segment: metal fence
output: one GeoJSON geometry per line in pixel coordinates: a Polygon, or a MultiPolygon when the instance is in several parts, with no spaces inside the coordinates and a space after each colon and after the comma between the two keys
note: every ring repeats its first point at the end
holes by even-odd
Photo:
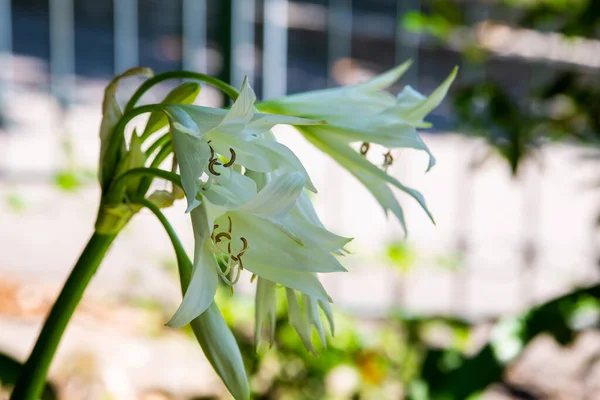
{"type": "MultiPolygon", "coordinates": [[[[416,0],[361,1],[339,0],[298,2],[285,0],[176,1],[124,0],[104,1],[80,0],[16,1],[0,0],[0,114],[4,127],[0,132],[8,137],[3,143],[18,139],[11,126],[18,123],[6,111],[16,93],[31,92],[44,93],[59,106],[50,109],[59,116],[54,135],[71,137],[64,116],[81,102],[81,85],[87,81],[108,80],[111,75],[141,63],[157,70],[181,68],[217,73],[239,86],[245,74],[263,98],[344,83],[344,75],[336,72],[364,68],[379,72],[408,58],[414,61],[406,80],[426,93],[456,64],[463,64],[455,52],[429,46],[416,34],[404,30],[399,22],[403,14],[421,7],[416,0]],[[42,60],[37,77],[28,76],[16,61],[20,55],[42,60]]],[[[572,257],[581,265],[577,282],[569,282],[545,267],[556,249],[557,235],[546,235],[548,230],[559,230],[563,215],[557,208],[566,205],[546,197],[566,194],[557,190],[567,179],[560,170],[540,173],[532,166],[521,181],[513,181],[497,162],[490,168],[474,169],[469,161],[478,157],[481,146],[452,136],[434,135],[428,138],[447,164],[428,178],[431,186],[423,189],[427,198],[436,199],[445,223],[439,229],[444,252],[459,255],[461,268],[458,272],[445,273],[444,290],[428,285],[430,274],[415,278],[385,272],[377,278],[365,267],[364,279],[378,279],[387,294],[382,303],[399,302],[413,306],[423,300],[439,300],[430,311],[491,316],[518,309],[566,289],[571,285],[599,279],[594,264],[596,248],[593,227],[585,224],[595,210],[589,195],[576,222],[569,227],[582,232],[564,241],[561,257],[572,257]],[[478,274],[484,274],[486,282],[511,286],[494,295],[500,298],[515,297],[509,308],[473,311],[473,306],[490,295],[477,279],[478,274]],[[538,296],[531,290],[542,277],[553,275],[559,282],[538,296]],[[495,223],[498,212],[512,221],[501,233],[493,226],[487,231],[480,226],[495,223]],[[410,291],[426,288],[414,301],[410,301],[410,291]],[[489,181],[505,190],[489,189],[489,181]],[[503,252],[510,253],[510,257],[499,260],[503,252]]],[[[18,168],[0,163],[0,184],[23,179],[18,168]]],[[[491,10],[475,2],[465,9],[469,21],[482,21],[491,10]]],[[[417,224],[413,234],[416,246],[427,252],[428,236],[432,231],[417,224]]],[[[323,205],[328,220],[344,229],[342,211],[336,206],[323,205]]],[[[381,227],[373,236],[375,242],[392,242],[398,233],[381,227]]],[[[452,118],[443,106],[432,119],[442,129],[447,128],[452,118]]],[[[341,182],[329,192],[332,202],[354,187],[341,182]]],[[[350,277],[347,283],[329,282],[350,297],[356,297],[350,277]]],[[[464,66],[460,79],[467,80],[484,72],[464,66]]],[[[412,178],[410,163],[399,162],[396,173],[412,178]]],[[[552,160],[564,157],[564,149],[550,149],[552,160]]],[[[568,191],[574,202],[580,197],[573,185],[568,191]]],[[[573,261],[558,262],[560,268],[567,268],[573,261]]],[[[370,294],[361,291],[357,298],[361,301],[370,294]]],[[[12,147],[4,147],[0,156],[6,156],[12,147]]],[[[376,224],[367,219],[362,221],[365,227],[376,224]]]]}

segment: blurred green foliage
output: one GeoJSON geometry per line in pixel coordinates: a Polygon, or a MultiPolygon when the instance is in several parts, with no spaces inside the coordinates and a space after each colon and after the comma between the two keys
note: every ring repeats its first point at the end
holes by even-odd
{"type": "Polygon", "coordinates": [[[387,318],[361,322],[341,313],[336,315],[336,335],[329,338],[328,348],[317,357],[310,355],[285,319],[285,302],[282,295],[279,301],[275,349],[268,349],[263,343],[256,352],[252,332],[252,305],[241,296],[230,297],[223,291],[219,297],[219,303],[240,344],[251,379],[255,399],[367,399],[452,400],[475,399],[492,386],[500,387],[520,398],[537,398],[536,388],[519,387],[506,380],[506,371],[534,339],[543,334],[551,336],[560,345],[569,346],[583,330],[599,328],[600,318],[600,284],[588,288],[580,289],[533,308],[523,314],[491,321],[493,328],[486,342],[474,348],[473,333],[476,325],[464,320],[442,316],[416,316],[394,311],[387,318]]]}
{"type": "MultiPolygon", "coordinates": [[[[518,63],[525,63],[531,72],[528,81],[518,85],[507,85],[484,74],[476,74],[472,77],[468,77],[454,87],[453,104],[461,131],[484,137],[508,162],[515,176],[521,161],[547,140],[569,140],[588,145],[598,145],[600,141],[600,81],[594,68],[567,62],[552,62],[536,59],[521,59],[518,63]]],[[[600,0],[507,0],[496,2],[462,2],[447,0],[425,0],[421,5],[421,11],[404,14],[401,24],[405,30],[421,33],[424,40],[432,40],[440,46],[458,50],[464,63],[475,69],[485,68],[487,62],[507,58],[490,52],[478,41],[471,15],[475,9],[487,15],[487,21],[515,28],[532,30],[545,34],[560,34],[566,41],[576,39],[600,39],[600,0]]]]}

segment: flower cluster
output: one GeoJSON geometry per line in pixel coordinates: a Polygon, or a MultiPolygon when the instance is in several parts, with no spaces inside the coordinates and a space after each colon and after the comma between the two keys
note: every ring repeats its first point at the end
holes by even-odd
{"type": "Polygon", "coordinates": [[[409,65],[405,64],[368,82],[356,86],[305,93],[260,103],[246,79],[239,92],[226,84],[201,74],[186,73],[153,77],[148,69],[133,69],[118,77],[108,86],[105,95],[101,133],[100,183],[104,192],[96,230],[110,232],[118,230],[142,207],[151,208],[167,229],[177,252],[182,280],[183,301],[167,325],[177,327],[190,324],[209,359],[235,398],[249,398],[249,390],[239,350],[214,301],[219,283],[234,288],[245,269],[257,280],[255,334],[257,345],[266,327],[269,344],[274,343],[276,294],[278,285],[283,287],[287,298],[289,321],[309,351],[317,353],[311,339],[314,326],[324,347],[326,338],[320,314],[321,309],[333,333],[334,328],[329,296],[316,274],[346,271],[338,259],[351,239],[339,236],[327,230],[318,217],[307,194],[317,191],[301,162],[289,148],[276,141],[270,130],[279,123],[295,126],[312,144],[328,154],[361,181],[386,211],[391,210],[404,226],[403,213],[388,185],[394,186],[416,198],[428,213],[424,200],[418,192],[403,185],[384,171],[393,161],[392,148],[408,147],[428,151],[432,167],[435,161],[415,130],[426,125],[423,118],[441,102],[454,76],[455,72],[428,98],[407,87],[396,97],[383,90],[399,78],[409,65]],[[216,85],[236,100],[229,109],[198,106],[193,104],[200,90],[200,84],[187,82],[174,89],[161,103],[135,107],[135,102],[153,85],[169,77],[194,78],[216,85]],[[181,245],[160,210],[185,196],[194,234],[194,252],[192,264],[185,271],[187,256],[182,256],[181,245]],[[119,80],[133,76],[149,77],[123,109],[115,99],[119,80]],[[382,168],[372,164],[366,157],[372,142],[390,148],[384,156],[382,168]],[[150,114],[143,129],[134,129],[127,146],[124,129],[134,117],[146,113],[150,114]],[[172,190],[159,190],[147,195],[154,178],[167,179],[173,183],[172,190]],[[170,154],[174,160],[168,169],[161,168],[170,154]],[[361,143],[358,152],[350,146],[353,142],[361,143]]]}

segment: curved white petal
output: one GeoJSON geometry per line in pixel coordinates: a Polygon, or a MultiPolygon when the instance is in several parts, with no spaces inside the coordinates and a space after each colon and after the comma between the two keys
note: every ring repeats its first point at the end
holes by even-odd
{"type": "Polygon", "coordinates": [[[278,224],[272,220],[249,214],[235,211],[231,211],[214,222],[220,226],[219,232],[229,226],[229,219],[231,219],[232,230],[231,234],[232,238],[231,248],[234,253],[241,251],[243,241],[241,237],[246,239],[248,247],[243,256],[244,267],[252,271],[252,264],[259,264],[272,265],[283,271],[320,272],[324,273],[346,271],[339,261],[328,252],[318,247],[308,246],[299,241],[298,237],[282,224],[278,224]]]}
{"type": "Polygon", "coordinates": [[[231,149],[235,150],[236,158],[236,164],[241,165],[248,169],[258,172],[271,172],[280,169],[287,172],[300,171],[306,176],[306,187],[310,190],[316,192],[316,189],[302,164],[292,151],[285,146],[273,140],[227,135],[217,131],[212,131],[203,137],[205,140],[210,141],[210,144],[215,151],[220,154],[230,154],[231,149]]]}
{"type": "Polygon", "coordinates": [[[389,87],[395,83],[410,67],[412,63],[412,60],[408,60],[402,64],[391,69],[373,78],[368,81],[358,85],[357,86],[362,89],[372,91],[382,90],[389,87]]]}
{"type": "Polygon", "coordinates": [[[325,251],[330,252],[338,252],[353,239],[349,238],[345,238],[335,234],[320,226],[316,225],[305,219],[296,215],[289,215],[282,220],[282,224],[288,229],[296,235],[304,242],[320,248],[325,251]]]}
{"type": "Polygon", "coordinates": [[[256,114],[253,118],[244,128],[244,133],[254,135],[263,133],[270,130],[275,126],[280,124],[291,125],[319,125],[326,124],[326,122],[322,120],[315,120],[279,114],[256,114]]]}
{"type": "Polygon", "coordinates": [[[289,212],[295,204],[304,187],[305,177],[298,171],[293,173],[287,173],[276,177],[267,183],[265,187],[246,203],[241,206],[238,210],[271,218],[277,218],[281,217],[289,212]]]}
{"type": "Polygon", "coordinates": [[[286,294],[288,305],[288,316],[290,325],[296,330],[307,350],[314,354],[318,354],[312,344],[311,337],[311,326],[307,318],[303,314],[294,291],[286,287],[286,294]]]}
{"type": "Polygon", "coordinates": [[[318,300],[304,294],[302,295],[304,309],[308,320],[316,329],[317,331],[323,347],[326,349],[327,345],[325,332],[322,325],[319,313],[318,300]]]}
{"type": "Polygon", "coordinates": [[[341,165],[358,178],[371,192],[385,209],[392,209],[404,227],[405,225],[403,216],[400,206],[389,189],[384,183],[389,183],[413,197],[421,206],[427,214],[431,220],[435,223],[433,217],[428,209],[423,196],[417,191],[403,185],[396,179],[392,177],[382,170],[372,164],[358,153],[353,150],[345,143],[333,137],[317,137],[308,131],[302,130],[303,136],[317,147],[329,155],[341,165]]]}
{"type": "Polygon", "coordinates": [[[173,109],[169,114],[170,125],[174,148],[176,157],[180,170],[182,184],[188,203],[186,212],[190,212],[200,204],[196,198],[197,192],[197,182],[203,173],[208,164],[210,156],[210,149],[207,143],[199,137],[200,135],[197,127],[186,113],[173,109]]]}
{"type": "Polygon", "coordinates": [[[253,118],[254,112],[254,103],[257,97],[248,82],[248,78],[245,77],[238,97],[235,101],[223,120],[216,129],[222,132],[230,134],[236,134],[242,131],[247,123],[253,118]]]}
{"type": "Polygon", "coordinates": [[[295,289],[301,292],[327,302],[331,302],[331,299],[318,279],[316,274],[303,272],[283,270],[272,265],[253,264],[247,267],[248,270],[256,274],[256,275],[280,284],[286,287],[295,289]]]}
{"type": "Polygon", "coordinates": [[[406,88],[398,95],[397,106],[399,108],[398,112],[402,115],[402,118],[412,123],[417,124],[422,122],[426,115],[430,113],[434,109],[442,102],[456,76],[458,69],[456,66],[451,73],[441,85],[432,92],[430,96],[419,99],[418,93],[411,88],[406,88]]]}
{"type": "Polygon", "coordinates": [[[328,320],[332,336],[336,335],[335,334],[335,329],[333,313],[329,302],[321,300],[318,300],[319,307],[323,310],[328,320]]]}
{"type": "Polygon", "coordinates": [[[276,318],[276,284],[272,281],[258,277],[257,281],[257,285],[255,301],[255,345],[258,346],[262,334],[263,326],[266,324],[268,328],[268,339],[270,346],[272,346],[275,338],[276,318]]]}
{"type": "Polygon", "coordinates": [[[189,323],[208,308],[213,301],[218,284],[218,276],[217,269],[219,267],[211,250],[208,239],[211,231],[211,223],[204,206],[194,208],[191,214],[195,245],[194,250],[194,261],[191,279],[180,306],[167,325],[173,327],[180,327],[189,323]]]}

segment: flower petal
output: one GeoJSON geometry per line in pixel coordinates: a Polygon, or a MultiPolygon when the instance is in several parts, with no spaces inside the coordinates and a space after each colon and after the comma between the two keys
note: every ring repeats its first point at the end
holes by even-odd
{"type": "Polygon", "coordinates": [[[239,211],[260,215],[269,218],[278,218],[288,213],[294,206],[304,186],[305,178],[302,174],[298,172],[288,173],[276,177],[267,183],[267,185],[255,196],[239,208],[239,211]]]}
{"type": "Polygon", "coordinates": [[[286,294],[288,305],[288,312],[289,322],[296,331],[297,332],[308,351],[316,355],[317,353],[312,344],[311,337],[311,327],[307,319],[303,314],[299,304],[295,293],[292,289],[286,288],[286,294]]]}
{"type": "Polygon", "coordinates": [[[322,120],[315,120],[279,114],[255,114],[252,120],[245,126],[244,131],[245,134],[251,134],[255,135],[263,133],[270,130],[275,126],[280,124],[291,125],[322,125],[327,123],[322,120]]]}
{"type": "Polygon", "coordinates": [[[226,115],[219,126],[215,128],[221,132],[231,134],[236,134],[242,131],[247,123],[253,118],[254,112],[254,103],[256,99],[256,96],[253,90],[249,85],[247,75],[244,79],[239,95],[226,115]]]}
{"type": "Polygon", "coordinates": [[[257,347],[261,337],[263,326],[266,322],[269,333],[268,337],[269,345],[272,346],[275,338],[276,318],[276,284],[269,280],[258,277],[257,281],[257,285],[255,301],[255,343],[257,347]]]}
{"type": "Polygon", "coordinates": [[[412,62],[408,61],[366,82],[356,85],[312,91],[288,96],[259,103],[256,105],[259,110],[274,113],[280,113],[309,118],[330,120],[330,117],[365,116],[379,113],[395,104],[395,97],[391,94],[382,90],[390,86],[403,75],[412,62]]]}
{"type": "Polygon", "coordinates": [[[392,203],[393,194],[388,190],[383,189],[383,186],[376,182],[387,182],[398,188],[411,196],[420,204],[431,220],[435,223],[433,217],[428,209],[424,199],[421,193],[411,188],[405,186],[382,170],[375,166],[343,142],[335,138],[322,136],[317,137],[307,130],[301,130],[304,136],[318,148],[328,154],[341,165],[354,175],[366,186],[382,205],[386,210],[390,205],[394,205],[392,209],[404,227],[404,222],[400,207],[395,199],[392,203]]]}
{"type": "Polygon", "coordinates": [[[213,301],[214,296],[218,285],[218,276],[217,269],[219,267],[212,253],[208,239],[211,231],[209,218],[203,205],[194,209],[191,213],[195,244],[193,269],[191,279],[180,306],[167,325],[173,327],[180,327],[187,324],[207,309],[213,301]]]}
{"type": "Polygon", "coordinates": [[[227,135],[214,130],[204,136],[204,139],[211,142],[210,144],[217,153],[229,155],[232,148],[235,152],[236,156],[236,164],[241,165],[248,169],[258,172],[270,172],[280,169],[286,172],[300,171],[306,176],[306,187],[316,193],[316,189],[301,162],[291,150],[282,144],[270,139],[246,138],[235,136],[227,135]]]}
{"type": "Polygon", "coordinates": [[[282,224],[301,239],[304,243],[310,243],[314,246],[319,247],[325,251],[330,252],[337,252],[341,249],[353,239],[339,236],[329,231],[323,227],[316,225],[301,217],[296,215],[289,215],[283,219],[282,224]]]}
{"type": "Polygon", "coordinates": [[[176,158],[180,169],[182,185],[187,199],[187,207],[186,212],[190,212],[201,203],[196,199],[197,191],[197,182],[208,165],[208,161],[210,157],[210,149],[207,143],[200,138],[200,134],[197,126],[191,119],[189,115],[177,109],[174,108],[169,111],[169,118],[171,131],[176,158]]]}
{"type": "Polygon", "coordinates": [[[367,90],[372,91],[382,90],[389,87],[395,83],[408,70],[412,64],[412,60],[408,60],[402,64],[391,69],[373,78],[368,81],[361,84],[357,85],[359,88],[367,90]]]}
{"type": "Polygon", "coordinates": [[[310,323],[315,327],[317,331],[323,347],[326,348],[327,346],[325,332],[322,325],[319,313],[318,300],[307,295],[303,294],[302,298],[303,300],[303,304],[306,315],[310,323]]]}
{"type": "Polygon", "coordinates": [[[414,124],[418,124],[422,123],[424,118],[443,101],[450,87],[456,76],[458,69],[456,66],[451,73],[441,85],[433,91],[429,97],[418,100],[417,92],[409,87],[405,88],[398,96],[397,105],[402,116],[402,118],[414,124]]]}
{"type": "Polygon", "coordinates": [[[257,264],[273,265],[282,271],[319,272],[327,273],[331,272],[346,271],[339,261],[328,252],[311,246],[305,246],[294,233],[290,231],[283,224],[279,224],[272,220],[237,211],[231,211],[214,221],[219,227],[217,234],[229,226],[229,218],[232,226],[231,238],[231,246],[233,254],[242,251],[243,237],[247,242],[247,249],[244,253],[243,259],[245,268],[253,272],[252,265],[257,264]]]}
{"type": "Polygon", "coordinates": [[[317,298],[330,303],[331,299],[319,280],[316,274],[296,271],[284,270],[273,265],[261,264],[249,264],[246,269],[254,273],[258,276],[280,284],[286,287],[295,289],[303,293],[317,298]]]}
{"type": "Polygon", "coordinates": [[[322,300],[318,300],[318,303],[320,307],[324,312],[328,320],[330,328],[331,334],[333,337],[335,334],[335,330],[333,313],[331,307],[330,303],[322,300]]]}

